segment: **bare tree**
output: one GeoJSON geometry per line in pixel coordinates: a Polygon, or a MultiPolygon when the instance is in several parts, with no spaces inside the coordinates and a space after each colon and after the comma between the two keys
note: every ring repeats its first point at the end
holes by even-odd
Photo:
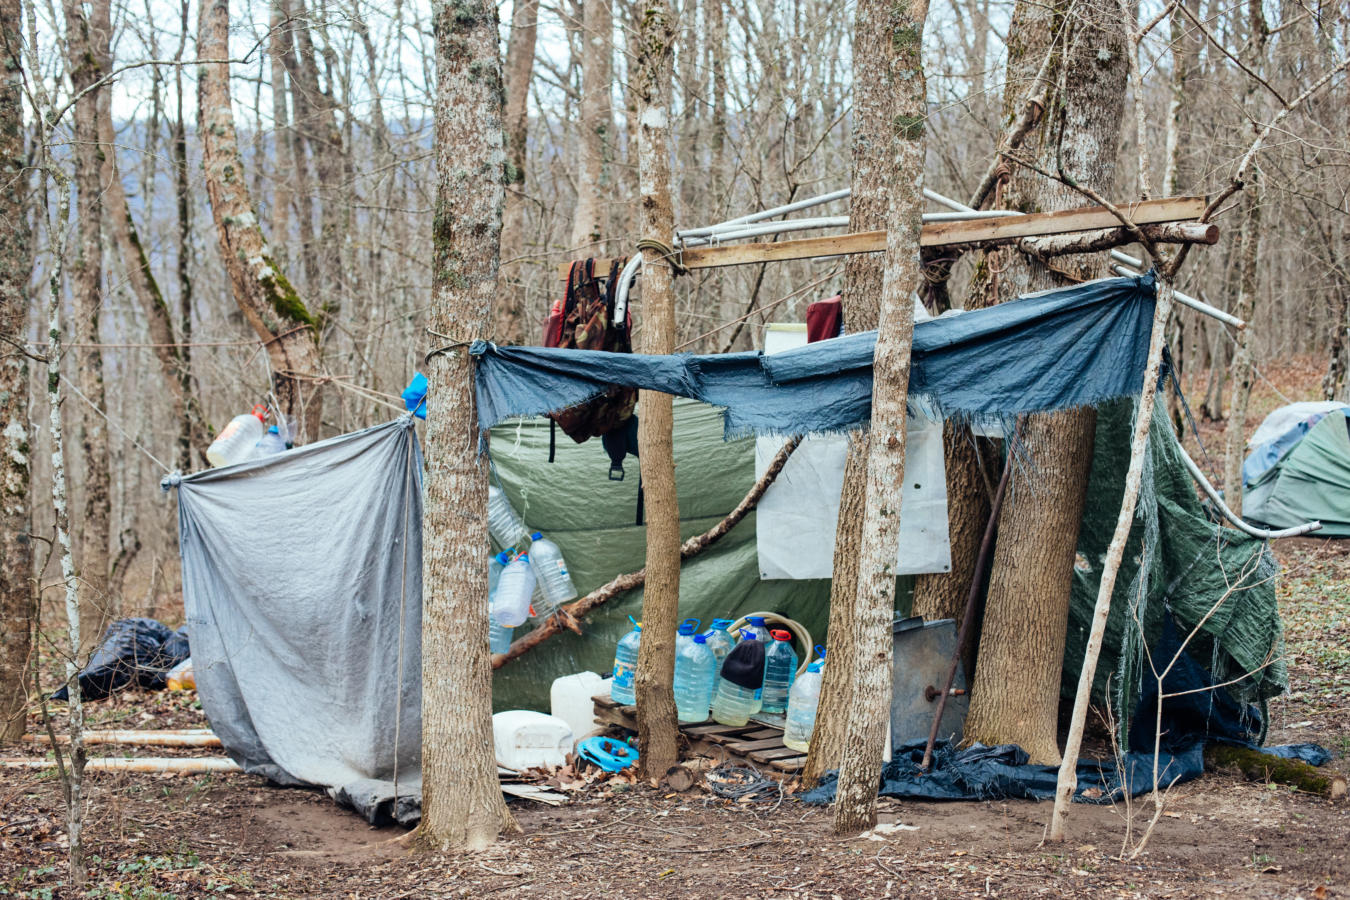
{"type": "MultiPolygon", "coordinates": [[[[914,294],[921,280],[919,256],[927,99],[921,52],[923,31],[928,10],[927,0],[893,3],[882,0],[862,0],[858,3],[856,32],[877,31],[881,39],[879,56],[855,56],[855,67],[877,68],[888,101],[884,108],[889,128],[883,134],[889,188],[879,330],[873,364],[873,394],[866,490],[852,632],[841,636],[851,644],[853,702],[843,752],[834,815],[834,830],[843,834],[875,825],[877,789],[889,718],[892,683],[892,622],[906,447],[908,386],[914,319],[914,294]]],[[[832,636],[837,649],[841,635],[832,636]]]]}
{"type": "Polygon", "coordinates": [[[454,343],[429,359],[430,396],[424,517],[422,687],[423,841],[436,848],[478,850],[493,843],[501,830],[516,828],[499,788],[492,748],[491,671],[488,652],[487,505],[488,469],[478,447],[471,363],[465,342],[488,335],[492,299],[498,289],[505,158],[501,103],[502,71],[497,46],[498,13],[493,2],[436,2],[433,7],[437,77],[435,137],[437,185],[433,238],[436,258],[430,328],[454,343]]]}
{"type": "MultiPolygon", "coordinates": [[[[648,777],[663,778],[668,768],[678,762],[676,711],[672,687],[680,576],[680,523],[673,456],[673,412],[671,395],[643,390],[640,395],[639,441],[642,448],[642,474],[646,497],[647,575],[643,598],[643,632],[635,678],[641,764],[648,777]]],[[[670,190],[669,143],[674,16],[668,0],[654,0],[642,10],[635,87],[639,104],[637,143],[643,252],[642,321],[642,351],[651,354],[672,353],[675,345],[675,304],[671,264],[666,250],[675,240],[670,190]]]]}
{"type": "Polygon", "coordinates": [[[0,0],[0,63],[4,77],[0,84],[0,744],[19,740],[25,730],[33,587],[31,528],[30,469],[31,446],[27,340],[28,289],[33,266],[32,242],[28,220],[29,179],[24,143],[23,115],[22,14],[19,0],[0,0]]]}
{"type": "Polygon", "coordinates": [[[607,180],[605,170],[612,129],[610,102],[612,87],[611,65],[613,24],[608,0],[584,0],[582,25],[583,45],[579,148],[580,161],[577,184],[577,203],[575,208],[570,242],[574,251],[587,255],[601,255],[594,248],[604,248],[602,231],[603,223],[602,190],[607,180]]]}
{"type": "Polygon", "coordinates": [[[526,291],[523,275],[527,216],[525,191],[528,149],[527,144],[529,117],[528,99],[533,74],[539,9],[539,0],[524,0],[514,6],[506,59],[504,112],[507,150],[507,175],[502,234],[502,288],[497,309],[497,339],[504,343],[523,343],[524,337],[526,291]]]}

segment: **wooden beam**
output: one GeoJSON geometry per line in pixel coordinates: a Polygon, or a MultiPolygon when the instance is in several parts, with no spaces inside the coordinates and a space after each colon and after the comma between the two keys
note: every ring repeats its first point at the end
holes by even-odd
{"type": "MultiPolygon", "coordinates": [[[[1119,219],[1104,207],[1094,206],[1053,212],[924,224],[920,238],[921,247],[943,247],[974,244],[994,246],[1026,239],[1121,227],[1119,219]]],[[[686,268],[699,269],[883,251],[885,246],[885,234],[882,230],[775,242],[748,243],[686,249],[679,258],[686,268]]],[[[1206,207],[1203,197],[1176,197],[1122,204],[1118,208],[1138,226],[1195,220],[1206,207]]],[[[566,278],[570,263],[559,266],[559,278],[566,278]]]]}

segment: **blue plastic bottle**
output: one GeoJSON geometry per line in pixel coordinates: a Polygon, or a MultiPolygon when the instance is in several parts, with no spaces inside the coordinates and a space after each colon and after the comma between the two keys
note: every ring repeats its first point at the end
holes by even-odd
{"type": "Polygon", "coordinates": [[[611,688],[611,699],[622,705],[635,705],[634,683],[642,628],[641,623],[635,623],[634,628],[617,643],[611,688]]]}
{"type": "Polygon", "coordinates": [[[678,721],[688,723],[697,723],[707,720],[715,686],[716,674],[716,660],[704,634],[695,634],[677,653],[675,664],[674,692],[678,721]]]}
{"type": "Polygon", "coordinates": [[[798,665],[798,657],[791,644],[791,633],[785,630],[778,629],[771,632],[773,639],[766,651],[764,683],[762,693],[763,713],[784,713],[787,707],[789,692],[795,679],[798,665]]]}

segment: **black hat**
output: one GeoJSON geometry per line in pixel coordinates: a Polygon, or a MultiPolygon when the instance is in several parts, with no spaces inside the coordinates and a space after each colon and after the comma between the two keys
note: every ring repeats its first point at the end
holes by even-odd
{"type": "Polygon", "coordinates": [[[765,664],[765,648],[761,641],[752,638],[741,641],[733,648],[724,660],[720,675],[735,685],[751,690],[756,690],[762,688],[765,664]]]}

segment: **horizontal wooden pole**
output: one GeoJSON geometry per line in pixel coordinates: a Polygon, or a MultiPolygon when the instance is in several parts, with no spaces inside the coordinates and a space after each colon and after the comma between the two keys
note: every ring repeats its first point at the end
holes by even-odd
{"type": "MultiPolygon", "coordinates": [[[[920,245],[924,248],[975,245],[996,246],[1021,240],[1122,227],[1119,219],[1104,207],[1094,206],[1053,212],[924,224],[920,236],[920,245]]],[[[880,252],[885,249],[885,231],[871,231],[785,241],[749,243],[685,249],[678,258],[687,269],[700,269],[800,259],[880,252]]],[[[1118,205],[1119,210],[1140,226],[1197,219],[1206,206],[1204,197],[1175,197],[1118,205]]],[[[571,263],[563,263],[559,269],[559,278],[566,278],[571,263]]]]}
{"type": "MultiPolygon", "coordinates": [[[[83,740],[86,745],[98,744],[189,747],[222,747],[219,737],[208,731],[132,730],[101,730],[84,733],[83,740]]],[[[32,743],[51,744],[48,734],[24,734],[23,741],[32,743]]],[[[69,744],[69,735],[57,734],[57,741],[62,744],[69,744]]]]}
{"type": "MultiPolygon", "coordinates": [[[[180,775],[214,773],[235,773],[243,771],[234,760],[222,757],[185,758],[147,757],[143,758],[90,758],[85,765],[85,772],[133,772],[172,775],[180,775]]],[[[0,759],[0,769],[44,769],[57,767],[54,759],[21,758],[17,759],[0,759]]]]}

